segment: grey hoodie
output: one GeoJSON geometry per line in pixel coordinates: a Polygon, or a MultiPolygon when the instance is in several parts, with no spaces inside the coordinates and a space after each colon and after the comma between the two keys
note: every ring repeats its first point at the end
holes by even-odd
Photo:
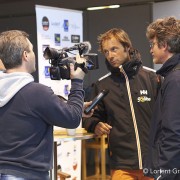
{"type": "Polygon", "coordinates": [[[16,72],[14,73],[0,73],[0,107],[2,107],[7,104],[16,93],[23,87],[29,83],[34,81],[34,80],[33,76],[28,73],[22,72],[16,72]]]}

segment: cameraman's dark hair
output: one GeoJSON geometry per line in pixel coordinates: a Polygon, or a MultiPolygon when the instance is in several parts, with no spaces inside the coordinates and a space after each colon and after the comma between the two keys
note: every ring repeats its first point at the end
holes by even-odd
{"type": "Polygon", "coordinates": [[[0,58],[2,61],[6,69],[11,69],[20,66],[22,63],[22,56],[24,51],[30,52],[29,45],[27,39],[29,36],[26,32],[17,30],[9,30],[11,31],[6,31],[1,33],[0,36],[0,58]]]}
{"type": "Polygon", "coordinates": [[[103,45],[104,41],[111,39],[112,37],[114,38],[121,43],[124,48],[129,48],[129,55],[131,60],[141,60],[141,56],[140,52],[136,49],[133,48],[132,45],[131,41],[128,35],[123,29],[119,28],[115,28],[111,29],[103,34],[99,35],[98,38],[99,47],[99,51],[103,53],[103,45]]]}
{"type": "Polygon", "coordinates": [[[156,38],[158,42],[158,45],[159,47],[167,43],[167,44],[169,48],[169,52],[174,53],[180,53],[180,20],[179,20],[174,17],[170,16],[162,19],[158,19],[150,24],[149,25],[147,28],[146,35],[149,40],[156,38]]]}

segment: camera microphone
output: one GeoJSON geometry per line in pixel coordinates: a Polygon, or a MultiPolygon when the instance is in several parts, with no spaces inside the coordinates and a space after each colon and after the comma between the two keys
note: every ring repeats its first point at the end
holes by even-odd
{"type": "Polygon", "coordinates": [[[74,46],[67,48],[63,48],[63,51],[68,52],[76,50],[79,50],[80,55],[89,53],[90,49],[91,51],[91,46],[90,42],[86,41],[78,44],[75,44],[74,46]]]}
{"type": "Polygon", "coordinates": [[[93,100],[91,105],[87,107],[84,111],[85,114],[89,114],[92,109],[109,93],[109,90],[105,89],[101,91],[93,100]]]}

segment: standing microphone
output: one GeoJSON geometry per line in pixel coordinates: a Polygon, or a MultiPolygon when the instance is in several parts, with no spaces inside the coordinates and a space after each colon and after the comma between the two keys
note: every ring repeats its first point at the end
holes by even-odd
{"type": "Polygon", "coordinates": [[[101,91],[93,100],[91,105],[87,107],[84,111],[85,114],[89,114],[92,109],[109,93],[109,90],[105,89],[101,91]]]}

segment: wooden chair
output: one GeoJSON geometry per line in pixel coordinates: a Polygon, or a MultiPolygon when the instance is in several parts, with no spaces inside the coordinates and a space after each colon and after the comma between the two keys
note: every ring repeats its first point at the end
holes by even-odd
{"type": "Polygon", "coordinates": [[[66,179],[71,177],[71,175],[63,172],[59,170],[58,169],[57,174],[58,178],[60,178],[60,180],[66,180],[66,179]]]}
{"type": "Polygon", "coordinates": [[[95,141],[89,142],[85,140],[82,141],[82,180],[86,180],[99,179],[105,180],[110,179],[110,176],[107,176],[106,173],[106,150],[108,146],[107,141],[107,135],[103,135],[99,137],[97,137],[93,140],[95,141]],[[87,178],[86,160],[86,149],[89,148],[96,150],[95,151],[95,174],[92,176],[88,176],[87,178]],[[99,152],[100,150],[101,158],[101,162],[100,164],[99,152]],[[101,168],[100,166],[101,163],[101,168]]]}

